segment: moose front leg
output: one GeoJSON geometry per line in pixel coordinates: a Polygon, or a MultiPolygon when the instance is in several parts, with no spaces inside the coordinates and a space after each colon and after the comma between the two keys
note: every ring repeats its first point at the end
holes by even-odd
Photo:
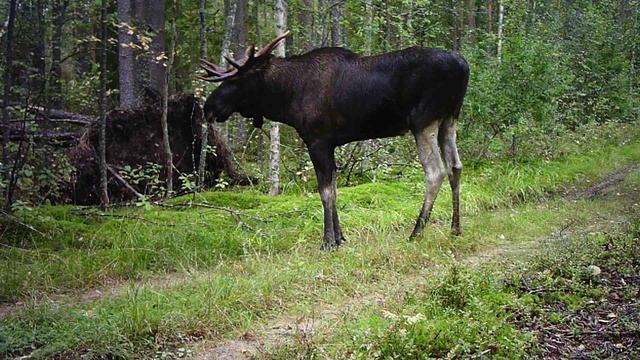
{"type": "Polygon", "coordinates": [[[425,196],[422,208],[416,222],[415,227],[410,237],[412,239],[420,235],[426,224],[429,219],[434,203],[444,178],[445,174],[438,143],[438,133],[440,121],[433,121],[435,122],[422,129],[413,132],[417,144],[418,156],[424,170],[426,181],[426,185],[425,196]]]}
{"type": "Polygon", "coordinates": [[[309,147],[309,153],[315,169],[318,183],[318,188],[323,207],[324,215],[324,239],[322,249],[327,250],[339,246],[342,242],[342,234],[336,207],[337,190],[336,192],[336,168],[333,147],[317,145],[309,147]]]}

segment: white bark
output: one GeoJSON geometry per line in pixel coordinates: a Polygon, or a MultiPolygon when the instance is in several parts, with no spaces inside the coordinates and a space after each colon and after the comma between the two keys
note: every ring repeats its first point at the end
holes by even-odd
{"type": "Polygon", "coordinates": [[[501,62],[502,50],[503,33],[504,21],[504,5],[503,0],[499,0],[499,8],[498,29],[498,34],[497,53],[497,57],[499,62],[501,62]]]}
{"type": "MultiPolygon", "coordinates": [[[[225,56],[232,57],[230,53],[231,39],[235,23],[237,4],[236,0],[225,0],[225,28],[223,36],[220,57],[220,63],[223,67],[228,65],[225,56]]],[[[228,141],[229,137],[229,121],[225,122],[225,123],[218,125],[222,138],[228,141]]]]}
{"type": "MultiPolygon", "coordinates": [[[[201,128],[200,137],[201,145],[200,152],[197,175],[198,175],[198,181],[197,183],[200,188],[204,187],[205,176],[206,172],[206,158],[207,154],[206,152],[208,144],[208,124],[205,118],[201,118],[201,128]]],[[[200,0],[199,4],[200,28],[200,58],[207,59],[207,34],[206,11],[206,0],[200,0]]]]}
{"type": "MultiPolygon", "coordinates": [[[[270,184],[270,189],[269,194],[273,196],[278,195],[280,191],[280,139],[279,124],[274,122],[272,125],[270,132],[271,143],[270,150],[270,172],[269,176],[270,184]]],[[[287,21],[287,4],[286,0],[276,0],[275,17],[276,15],[276,30],[277,36],[281,35],[286,31],[287,21]]],[[[281,41],[275,50],[275,54],[281,57],[285,57],[285,41],[281,41]]]]}
{"type": "Polygon", "coordinates": [[[173,0],[173,16],[171,25],[172,31],[172,41],[165,73],[165,78],[163,83],[162,96],[162,113],[161,120],[163,143],[165,165],[166,183],[166,196],[170,197],[173,191],[173,155],[171,149],[168,128],[168,100],[169,92],[168,85],[169,75],[174,62],[175,50],[175,46],[177,38],[176,19],[176,0],[173,0]]]}
{"type": "Polygon", "coordinates": [[[223,35],[220,62],[221,66],[226,66],[228,61],[223,57],[227,56],[231,57],[229,53],[230,52],[231,38],[233,30],[235,25],[235,21],[237,5],[237,1],[231,1],[228,5],[228,12],[225,19],[225,30],[223,35]]]}

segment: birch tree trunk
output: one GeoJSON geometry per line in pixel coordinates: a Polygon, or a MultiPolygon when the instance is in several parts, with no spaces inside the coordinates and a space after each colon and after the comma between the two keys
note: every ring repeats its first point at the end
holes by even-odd
{"type": "MultiPolygon", "coordinates": [[[[237,57],[242,55],[247,45],[247,20],[248,0],[236,0],[236,9],[234,27],[233,46],[235,50],[234,56],[237,57]]],[[[246,121],[240,115],[236,115],[239,121],[234,122],[237,127],[236,138],[234,142],[236,146],[236,149],[241,149],[246,145],[247,137],[246,121]]]]}
{"type": "MultiPolygon", "coordinates": [[[[2,151],[2,176],[5,181],[9,183],[9,151],[8,144],[10,137],[10,114],[8,109],[11,98],[12,77],[13,59],[13,49],[14,33],[16,12],[17,0],[10,0],[9,7],[9,14],[5,44],[6,43],[4,82],[3,113],[2,128],[3,128],[2,151]]],[[[11,211],[12,203],[12,196],[11,191],[8,187],[4,195],[5,201],[4,207],[7,212],[11,211]]]]}
{"type": "Polygon", "coordinates": [[[503,33],[504,21],[504,5],[503,0],[498,0],[499,5],[498,22],[498,35],[497,52],[497,56],[498,62],[501,62],[502,50],[503,33]]]}
{"type": "MultiPolygon", "coordinates": [[[[265,161],[265,137],[262,131],[256,131],[256,146],[257,160],[259,167],[260,174],[262,175],[266,174],[265,167],[266,166],[265,161]]],[[[260,18],[260,2],[255,0],[253,9],[255,20],[255,24],[256,44],[262,44],[262,38],[260,28],[261,23],[260,18]]]]}
{"type": "Polygon", "coordinates": [[[119,83],[119,100],[120,108],[127,110],[133,109],[138,104],[138,96],[135,86],[135,58],[132,45],[134,40],[132,19],[131,12],[131,0],[118,0],[117,11],[119,24],[118,31],[118,61],[119,83]]]}
{"type": "Polygon", "coordinates": [[[172,4],[173,8],[173,14],[171,26],[172,30],[172,35],[171,48],[169,53],[168,60],[164,74],[165,78],[163,83],[162,100],[162,112],[161,121],[164,153],[166,182],[166,196],[169,197],[173,191],[173,164],[172,159],[173,157],[171,149],[168,128],[168,98],[169,94],[168,83],[168,76],[173,65],[175,52],[175,46],[177,34],[176,27],[176,0],[173,0],[172,4]]]}
{"type": "Polygon", "coordinates": [[[102,208],[106,209],[109,205],[107,174],[106,151],[106,98],[107,66],[107,51],[108,46],[107,39],[107,19],[106,14],[107,0],[102,0],[101,9],[101,44],[102,46],[100,66],[100,97],[99,106],[100,118],[98,138],[98,166],[100,181],[100,199],[102,208]]]}
{"type": "MultiPolygon", "coordinates": [[[[280,134],[279,123],[273,121],[270,131],[271,144],[270,151],[270,173],[269,177],[270,183],[270,189],[269,194],[273,196],[278,195],[280,191],[280,134]]],[[[286,0],[276,0],[276,6],[275,10],[276,20],[276,31],[278,37],[286,31],[287,21],[287,4],[286,0]]],[[[281,41],[275,49],[276,56],[285,57],[285,42],[281,41]]]]}
{"type": "MultiPolygon", "coordinates": [[[[237,2],[232,0],[225,0],[225,24],[221,47],[220,59],[220,63],[223,67],[227,66],[227,62],[224,56],[229,56],[230,49],[231,43],[231,39],[234,27],[235,21],[235,17],[237,6],[237,2]]],[[[224,123],[219,125],[221,135],[227,142],[229,138],[228,121],[224,123]]]]}
{"type": "MultiPolygon", "coordinates": [[[[366,30],[366,55],[372,55],[373,49],[373,30],[374,12],[372,0],[365,0],[366,14],[367,23],[366,30]]],[[[374,145],[374,140],[365,140],[359,143],[362,148],[362,152],[366,157],[360,162],[360,169],[363,173],[369,167],[369,163],[368,158],[366,155],[370,152],[374,145]]]]}
{"type": "MultiPolygon", "coordinates": [[[[208,140],[208,125],[203,113],[203,117],[200,122],[201,126],[200,138],[201,144],[197,175],[198,173],[198,179],[197,183],[200,189],[204,188],[206,171],[206,163],[208,140]]],[[[199,0],[200,33],[200,56],[203,60],[207,58],[207,33],[206,10],[206,0],[199,0]]]]}

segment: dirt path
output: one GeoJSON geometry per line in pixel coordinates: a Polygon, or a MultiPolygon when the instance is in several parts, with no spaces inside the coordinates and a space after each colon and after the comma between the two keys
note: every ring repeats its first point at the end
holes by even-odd
{"type": "MultiPolygon", "coordinates": [[[[269,353],[288,344],[296,343],[303,346],[312,342],[313,336],[321,334],[331,334],[344,317],[372,305],[383,308],[385,303],[395,303],[403,301],[405,289],[419,290],[426,287],[427,277],[438,276],[445,267],[436,265],[405,276],[380,282],[367,294],[361,294],[348,298],[344,302],[335,304],[321,304],[310,314],[286,314],[252,330],[239,335],[233,339],[209,340],[198,344],[193,348],[194,360],[243,360],[267,357],[269,353]]],[[[530,253],[540,249],[540,244],[546,244],[552,241],[560,241],[568,236],[577,234],[579,230],[571,229],[572,224],[568,224],[550,235],[530,242],[498,246],[464,258],[459,260],[470,266],[479,266],[492,260],[516,257],[521,254],[530,253]]],[[[585,190],[575,190],[565,195],[565,199],[571,201],[601,197],[618,188],[628,175],[640,169],[640,163],[625,167],[609,175],[601,181],[585,190]]],[[[587,233],[597,229],[610,228],[624,221],[624,215],[614,218],[609,218],[593,223],[586,228],[580,229],[579,233],[587,233]]]]}

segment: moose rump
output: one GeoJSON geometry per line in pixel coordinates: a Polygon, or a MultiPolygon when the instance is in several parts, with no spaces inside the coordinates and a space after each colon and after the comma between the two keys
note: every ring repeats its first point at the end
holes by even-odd
{"type": "Polygon", "coordinates": [[[453,196],[452,233],[460,234],[459,203],[460,179],[462,168],[456,144],[456,124],[468,83],[469,69],[465,60],[457,54],[441,50],[415,47],[376,56],[361,57],[347,49],[337,48],[323,48],[287,58],[277,58],[270,55],[271,49],[289,33],[285,33],[257,52],[251,46],[242,59],[231,61],[228,69],[203,61],[203,67],[208,74],[203,79],[222,83],[208,98],[204,109],[207,119],[225,121],[231,112],[239,112],[245,116],[254,118],[254,124],[261,125],[263,117],[293,126],[306,144],[317,175],[320,195],[324,210],[324,248],[339,246],[344,240],[336,207],[336,168],[334,152],[336,147],[354,141],[402,135],[410,130],[417,144],[418,156],[425,172],[426,186],[424,201],[411,237],[416,237],[420,234],[428,220],[436,197],[444,178],[448,174],[453,196]]]}

